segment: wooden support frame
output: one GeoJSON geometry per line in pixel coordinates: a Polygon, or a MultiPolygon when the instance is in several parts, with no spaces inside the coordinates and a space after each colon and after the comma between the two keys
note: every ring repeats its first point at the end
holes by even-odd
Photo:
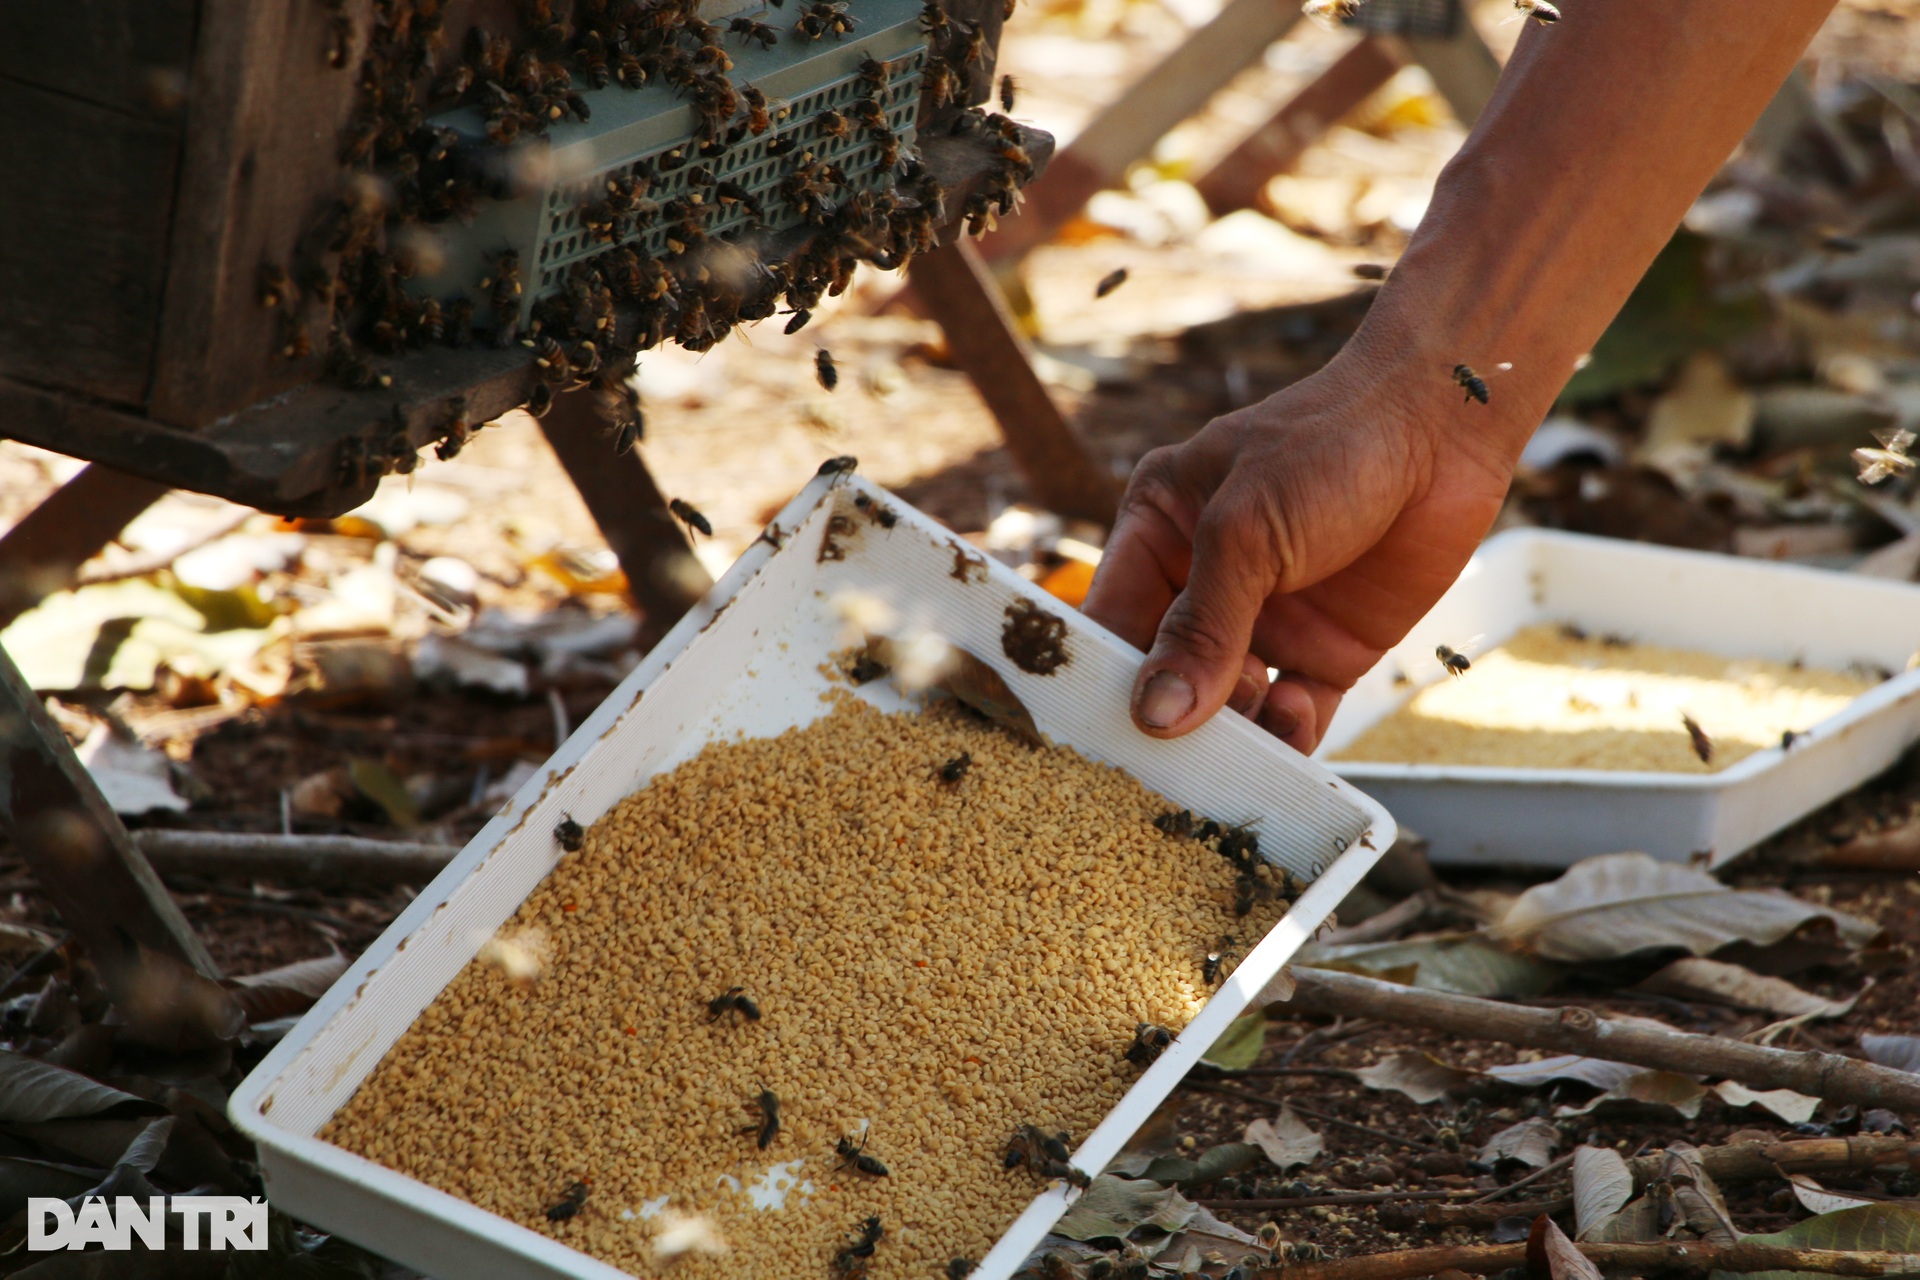
{"type": "Polygon", "coordinates": [[[668,510],[668,503],[637,448],[621,456],[614,452],[613,439],[593,402],[594,392],[582,390],[561,395],[540,422],[544,434],[619,561],[634,602],[644,613],[640,634],[643,648],[658,640],[712,586],[712,578],[696,558],[686,533],[668,510]]]}
{"type": "Polygon", "coordinates": [[[220,971],[61,734],[5,652],[0,649],[0,833],[26,863],[75,938],[87,949],[110,993],[120,1002],[139,995],[142,947],[169,957],[214,980],[220,971]]]}
{"type": "Polygon", "coordinates": [[[916,259],[910,271],[910,285],[926,311],[941,324],[957,365],[968,374],[1000,424],[1007,447],[1028,482],[1037,503],[1059,513],[1104,524],[1112,523],[1120,494],[1119,485],[1104,472],[1069,425],[1034,370],[1030,351],[1018,334],[1006,303],[972,242],[958,236],[934,252],[916,259]]]}
{"type": "Polygon", "coordinates": [[[125,526],[169,491],[167,486],[97,464],[87,466],[0,537],[0,628],[51,592],[68,586],[81,565],[105,547],[125,526]]]}

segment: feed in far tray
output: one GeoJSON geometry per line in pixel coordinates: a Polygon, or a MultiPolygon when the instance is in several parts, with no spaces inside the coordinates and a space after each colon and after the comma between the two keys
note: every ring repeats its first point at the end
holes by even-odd
{"type": "Polygon", "coordinates": [[[1184,1027],[1210,996],[1209,968],[1223,976],[1287,910],[1301,883],[1260,860],[1253,835],[1186,815],[1124,773],[1060,746],[1033,746],[954,705],[885,714],[841,689],[826,716],[776,737],[721,740],[613,807],[533,893],[499,935],[543,962],[538,979],[518,980],[483,952],[432,1002],[320,1136],[639,1276],[659,1273],[661,1240],[683,1214],[708,1218],[730,1251],[680,1257],[676,1276],[807,1280],[858,1274],[877,1280],[939,1276],[953,1258],[981,1258],[1035,1194],[1055,1180],[1084,1180],[1060,1158],[1113,1108],[1160,1049],[1159,1029],[1184,1027]],[[1150,1023],[1152,1053],[1136,1046],[1150,1023]]]}
{"type": "Polygon", "coordinates": [[[1801,735],[1878,683],[1881,673],[1823,671],[1789,664],[1660,647],[1549,624],[1525,629],[1500,646],[1474,659],[1462,678],[1435,681],[1331,756],[1336,761],[1545,769],[1710,773],[1725,769],[1757,751],[1780,746],[1786,735],[1801,735]],[[1688,725],[1689,718],[1709,738],[1710,749],[1702,753],[1688,725]]]}

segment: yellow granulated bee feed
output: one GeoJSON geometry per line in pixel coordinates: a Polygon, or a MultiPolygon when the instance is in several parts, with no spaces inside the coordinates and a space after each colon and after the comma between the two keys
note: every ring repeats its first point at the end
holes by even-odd
{"type": "Polygon", "coordinates": [[[1033,748],[957,709],[887,715],[842,692],[827,716],[774,738],[721,741],[628,798],[593,826],[501,931],[507,954],[542,958],[537,979],[485,956],[468,965],[434,1001],[321,1133],[343,1147],[643,1277],[661,1273],[654,1242],[681,1215],[705,1215],[730,1251],[682,1255],[674,1276],[821,1280],[870,1214],[884,1231],[867,1264],[872,1280],[926,1280],[956,1257],[980,1258],[1045,1183],[1027,1169],[1003,1170],[1007,1141],[1024,1122],[1085,1137],[1139,1075],[1122,1057],[1141,1021],[1183,1027],[1209,996],[1202,963],[1225,933],[1246,949],[1285,913],[1284,899],[1266,895],[1236,919],[1236,867],[1205,844],[1155,829],[1168,803],[1125,774],[1062,747],[1033,748]],[[842,1167],[835,1143],[860,1136],[887,1178],[842,1167]],[[709,1015],[709,1003],[739,987],[761,1016],[709,1015]],[[761,1151],[761,1089],[777,1096],[780,1131],[761,1151]],[[588,1189],[574,1216],[548,1220],[576,1181],[588,1189]],[[966,753],[972,761],[955,784],[941,781],[943,766],[966,753]]]}
{"type": "Polygon", "coordinates": [[[1473,663],[1463,677],[1434,682],[1331,757],[1337,761],[1689,773],[1715,773],[1835,714],[1877,682],[1864,676],[1590,637],[1561,627],[1543,626],[1523,630],[1473,663]],[[1711,741],[1711,760],[1700,761],[1683,717],[1692,717],[1711,741]]]}

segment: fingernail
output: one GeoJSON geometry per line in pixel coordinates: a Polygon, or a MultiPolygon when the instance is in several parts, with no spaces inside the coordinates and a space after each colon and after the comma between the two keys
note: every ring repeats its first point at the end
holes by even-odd
{"type": "Polygon", "coordinates": [[[1229,700],[1230,708],[1239,714],[1246,715],[1251,711],[1258,700],[1261,692],[1259,685],[1248,675],[1243,674],[1237,682],[1234,693],[1229,700]]]}
{"type": "Polygon", "coordinates": [[[1149,725],[1158,728],[1170,727],[1182,720],[1192,709],[1196,700],[1193,688],[1183,677],[1173,671],[1161,671],[1153,676],[1146,684],[1139,702],[1139,713],[1142,720],[1149,725]]]}

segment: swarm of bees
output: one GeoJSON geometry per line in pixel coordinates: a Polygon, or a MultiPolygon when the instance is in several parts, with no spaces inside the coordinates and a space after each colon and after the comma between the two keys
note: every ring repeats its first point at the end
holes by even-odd
{"type": "MultiPolygon", "coordinates": [[[[637,397],[618,388],[637,352],[667,340],[705,351],[733,329],[786,311],[790,331],[804,326],[821,297],[845,290],[860,260],[894,270],[933,246],[947,215],[945,192],[903,138],[898,122],[919,74],[941,119],[984,137],[999,157],[990,192],[966,211],[977,230],[1033,175],[1016,126],[963,104],[968,74],[991,54],[986,32],[928,2],[919,21],[929,46],[924,65],[861,59],[855,99],[836,105],[840,129],[870,149],[833,159],[816,146],[808,123],[746,81],[730,78],[733,47],[849,38],[861,24],[849,0],[812,0],[799,9],[791,36],[751,15],[716,25],[700,19],[696,0],[601,0],[580,6],[517,0],[518,26],[508,33],[475,27],[449,48],[444,0],[382,0],[359,26],[340,0],[326,0],[332,13],[325,55],[335,67],[357,57],[357,100],[339,141],[342,188],[280,261],[260,264],[258,293],[276,355],[295,361],[320,351],[328,378],[360,391],[393,388],[395,372],[375,362],[432,346],[467,347],[483,334],[498,348],[527,350],[537,375],[527,409],[544,414],[558,391],[594,386],[617,453],[632,449],[645,431],[637,397]],[[592,255],[532,279],[520,252],[496,250],[468,296],[422,297],[416,280],[433,273],[434,224],[471,223],[490,199],[513,198],[495,151],[593,116],[590,92],[663,86],[692,105],[691,141],[591,180],[576,209],[592,255]],[[771,190],[747,187],[715,171],[732,147],[764,135],[764,153],[788,166],[771,190]],[[472,109],[484,123],[484,140],[470,141],[430,120],[457,107],[472,109]],[[812,238],[776,260],[760,253],[797,216],[812,238]],[[654,188],[682,169],[689,180],[671,199],[654,188]]],[[[342,483],[402,468],[422,433],[455,455],[477,424],[454,401],[382,439],[345,442],[335,465],[342,483]]]]}

